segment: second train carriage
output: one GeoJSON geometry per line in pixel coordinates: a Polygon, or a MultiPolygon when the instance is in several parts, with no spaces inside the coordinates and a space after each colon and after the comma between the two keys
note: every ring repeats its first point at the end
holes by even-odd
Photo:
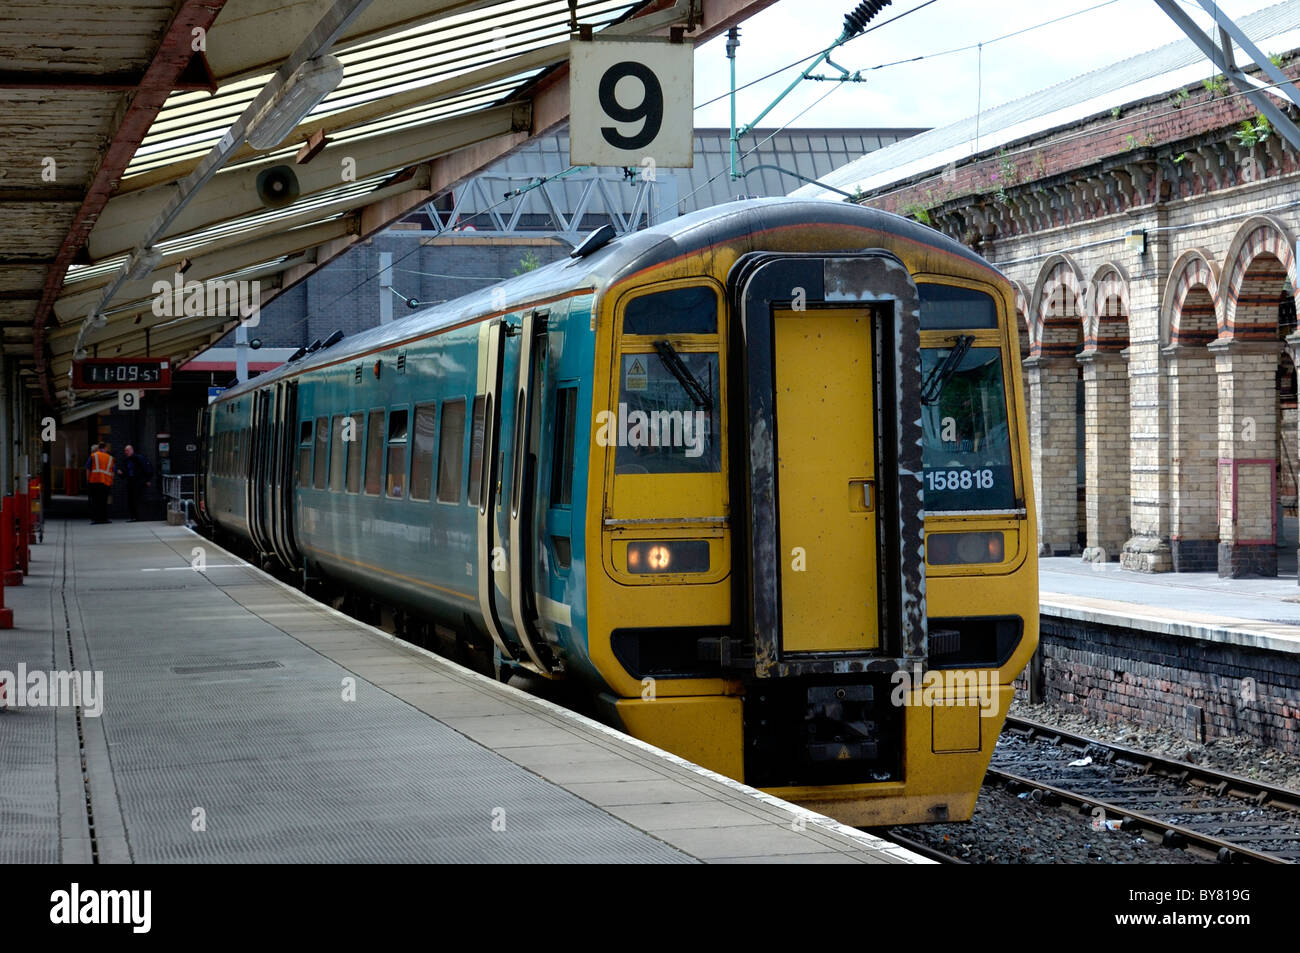
{"type": "Polygon", "coordinates": [[[207,409],[199,511],[208,528],[307,580],[323,579],[402,613],[442,639],[490,645],[500,669],[579,681],[611,724],[696,762],[857,825],[968,819],[1012,694],[1012,683],[1037,645],[1037,573],[1032,493],[1012,292],[1002,275],[965,248],[914,222],[850,204],[773,199],[725,205],[576,251],[570,259],[352,337],[227,391],[207,409]]]}

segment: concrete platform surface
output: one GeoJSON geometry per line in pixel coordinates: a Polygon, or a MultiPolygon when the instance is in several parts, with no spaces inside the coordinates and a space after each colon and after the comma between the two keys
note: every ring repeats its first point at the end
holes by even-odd
{"type": "Polygon", "coordinates": [[[51,520],[24,586],[5,591],[17,627],[0,635],[0,670],[27,673],[15,696],[24,703],[0,716],[0,862],[639,862],[925,863],[914,854],[683,761],[571,712],[461,668],[336,612],[243,563],[185,528],[151,523],[94,525],[51,520]],[[72,683],[58,673],[81,673],[80,705],[37,691],[44,680],[68,693],[72,683]]]}
{"type": "Polygon", "coordinates": [[[1118,563],[1087,563],[1076,557],[1040,558],[1040,607],[1043,614],[1185,636],[1291,654],[1300,654],[1300,589],[1294,577],[1223,579],[1212,573],[1139,573],[1122,569],[1118,563]]]}

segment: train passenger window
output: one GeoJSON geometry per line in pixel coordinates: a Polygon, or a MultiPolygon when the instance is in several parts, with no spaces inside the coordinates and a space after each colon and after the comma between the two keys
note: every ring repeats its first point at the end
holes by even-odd
{"type": "Polygon", "coordinates": [[[311,482],[311,461],[313,424],[311,420],[300,421],[300,439],[298,457],[299,485],[303,487],[309,487],[311,482]]]}
{"type": "Polygon", "coordinates": [[[334,492],[343,490],[345,460],[342,436],[345,417],[336,415],[331,418],[330,434],[331,438],[331,443],[329,465],[329,489],[334,492]]]}
{"type": "Polygon", "coordinates": [[[313,485],[317,489],[324,489],[326,485],[329,437],[329,418],[321,416],[316,419],[316,429],[314,471],[313,485]]]}
{"type": "Polygon", "coordinates": [[[380,409],[371,411],[368,418],[366,443],[365,493],[371,495],[379,495],[383,484],[382,470],[383,462],[384,426],[385,411],[380,409]]]}
{"type": "Polygon", "coordinates": [[[464,398],[445,402],[443,408],[440,436],[437,497],[440,502],[458,503],[460,499],[460,488],[463,477],[463,459],[465,428],[466,404],[464,398]]]}
{"type": "Polygon", "coordinates": [[[484,455],[485,425],[487,416],[487,398],[483,395],[475,397],[473,405],[470,456],[470,469],[468,481],[468,504],[475,507],[480,506],[482,486],[482,474],[484,455]]]}
{"type": "Polygon", "coordinates": [[[417,405],[415,409],[410,486],[410,498],[414,500],[426,501],[430,499],[432,494],[434,445],[436,432],[436,404],[432,402],[425,404],[417,405]]]}
{"type": "Polygon", "coordinates": [[[388,420],[387,463],[387,496],[395,498],[403,498],[406,494],[406,473],[408,434],[408,411],[404,408],[390,411],[388,420]]]}
{"type": "Polygon", "coordinates": [[[704,286],[691,286],[643,295],[630,301],[624,309],[623,330],[624,335],[699,334],[717,334],[718,297],[711,287],[704,286]]]}
{"type": "Polygon", "coordinates": [[[351,422],[351,429],[346,435],[347,454],[346,471],[346,490],[350,493],[357,493],[361,488],[363,435],[364,421],[363,415],[359,413],[352,413],[346,420],[351,422]]]}
{"type": "Polygon", "coordinates": [[[928,330],[991,329],[997,327],[997,313],[993,298],[986,293],[968,288],[928,283],[922,283],[917,286],[920,299],[920,329],[928,330]]]}
{"type": "Polygon", "coordinates": [[[551,505],[555,507],[567,507],[571,505],[572,495],[574,450],[574,432],[576,420],[576,407],[577,387],[570,386],[558,389],[556,396],[553,465],[551,484],[551,505]]]}

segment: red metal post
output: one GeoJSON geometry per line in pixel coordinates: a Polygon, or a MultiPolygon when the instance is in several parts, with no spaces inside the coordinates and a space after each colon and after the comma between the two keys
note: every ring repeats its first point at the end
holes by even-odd
{"type": "Polygon", "coordinates": [[[7,586],[22,585],[23,573],[16,565],[16,549],[17,539],[15,506],[17,501],[13,495],[9,495],[0,500],[0,566],[2,570],[3,584],[7,586]]]}
{"type": "Polygon", "coordinates": [[[37,543],[37,526],[36,513],[39,512],[43,503],[41,482],[39,478],[29,479],[28,490],[28,506],[25,512],[27,524],[27,532],[26,537],[29,545],[37,543]]]}
{"type": "MultiPolygon", "coordinates": [[[[7,530],[12,526],[9,515],[12,511],[11,497],[6,496],[0,502],[0,571],[0,621],[0,630],[13,628],[13,610],[4,606],[4,586],[8,584],[13,561],[13,534],[7,530]]],[[[21,573],[16,574],[21,583],[21,573]]]]}
{"type": "Polygon", "coordinates": [[[17,509],[15,516],[16,539],[15,546],[15,553],[16,567],[23,575],[27,574],[29,567],[28,526],[30,520],[29,500],[26,491],[15,495],[15,501],[17,509]]]}

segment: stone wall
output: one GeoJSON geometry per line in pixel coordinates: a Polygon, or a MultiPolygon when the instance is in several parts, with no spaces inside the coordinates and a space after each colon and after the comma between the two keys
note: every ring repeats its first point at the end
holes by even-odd
{"type": "MultiPolygon", "coordinates": [[[[1300,754],[1300,667],[1295,656],[1182,636],[1166,635],[1045,615],[1041,617],[1040,644],[1042,701],[1072,706],[1104,721],[1178,730],[1198,741],[1242,736],[1293,754],[1300,754]]],[[[1028,689],[1027,673],[1017,683],[1022,690],[1028,689]]]]}

